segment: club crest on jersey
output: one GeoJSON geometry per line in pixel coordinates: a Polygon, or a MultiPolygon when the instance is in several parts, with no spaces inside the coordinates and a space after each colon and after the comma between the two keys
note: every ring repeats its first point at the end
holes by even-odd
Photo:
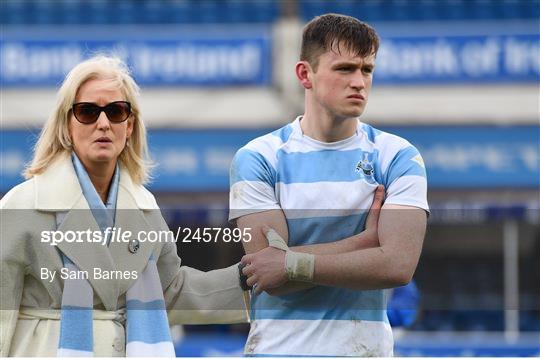
{"type": "Polygon", "coordinates": [[[374,169],[373,162],[374,158],[373,153],[365,152],[363,152],[363,156],[362,160],[358,162],[355,169],[356,173],[358,173],[362,174],[365,179],[366,179],[368,183],[374,183],[375,181],[373,175],[374,177],[374,169]]]}

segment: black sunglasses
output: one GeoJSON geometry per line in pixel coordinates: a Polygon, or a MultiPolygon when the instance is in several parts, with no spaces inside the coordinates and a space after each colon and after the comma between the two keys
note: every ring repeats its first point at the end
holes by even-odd
{"type": "Polygon", "coordinates": [[[103,110],[111,123],[121,123],[127,120],[131,113],[131,104],[126,101],[114,101],[102,107],[93,103],[83,102],[73,104],[72,109],[75,118],[80,122],[84,124],[91,124],[97,121],[97,120],[103,110]]]}

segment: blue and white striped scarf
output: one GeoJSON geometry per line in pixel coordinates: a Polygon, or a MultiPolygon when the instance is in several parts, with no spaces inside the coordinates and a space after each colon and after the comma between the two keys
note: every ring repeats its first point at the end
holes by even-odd
{"type": "MultiPolygon", "coordinates": [[[[127,335],[126,356],[175,356],[174,348],[171,338],[163,294],[155,259],[152,254],[144,270],[134,284],[126,293],[127,319],[127,335]]],[[[87,279],[68,279],[64,283],[61,308],[60,336],[57,355],[61,357],[76,356],[93,356],[93,289],[87,279]]],[[[110,188],[106,206],[101,200],[80,160],[73,152],[72,158],[74,167],[84,195],[101,230],[114,226],[120,172],[117,164],[110,188]]],[[[72,271],[78,271],[76,265],[65,255],[61,253],[65,269],[72,271]]],[[[57,217],[57,224],[63,220],[60,213],[57,217]]]]}

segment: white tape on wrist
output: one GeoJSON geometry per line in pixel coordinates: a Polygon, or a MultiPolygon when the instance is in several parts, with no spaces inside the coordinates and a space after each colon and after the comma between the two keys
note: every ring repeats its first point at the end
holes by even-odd
{"type": "Polygon", "coordinates": [[[286,252],[285,259],[285,270],[287,275],[290,280],[309,282],[312,282],[313,280],[315,257],[313,254],[290,251],[290,250],[286,252]]]}
{"type": "Polygon", "coordinates": [[[267,238],[270,246],[286,251],[285,260],[285,271],[289,280],[312,282],[314,271],[315,257],[313,254],[291,251],[288,247],[284,240],[277,232],[271,229],[266,233],[266,238],[267,238]]]}

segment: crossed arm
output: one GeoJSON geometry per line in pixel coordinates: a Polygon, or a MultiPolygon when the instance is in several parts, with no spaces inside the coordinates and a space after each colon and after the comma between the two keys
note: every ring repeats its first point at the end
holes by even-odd
{"type": "Polygon", "coordinates": [[[276,230],[278,234],[287,240],[287,225],[282,211],[269,211],[242,217],[236,222],[240,228],[247,227],[253,228],[253,240],[245,245],[246,254],[241,261],[247,265],[243,272],[249,276],[248,285],[257,284],[256,292],[266,291],[271,294],[281,294],[305,288],[315,284],[366,290],[394,287],[406,284],[411,280],[420,256],[427,220],[425,211],[415,207],[396,205],[382,205],[382,194],[378,189],[366,225],[366,230],[358,235],[335,242],[309,246],[291,247],[290,250],[315,254],[315,269],[312,283],[289,282],[284,269],[285,251],[270,247],[262,231],[265,224],[276,230]]]}
{"type": "MultiPolygon", "coordinates": [[[[241,217],[237,220],[237,226],[242,229],[251,227],[253,235],[251,242],[243,242],[244,249],[247,254],[256,253],[260,254],[257,260],[260,264],[259,269],[272,276],[281,275],[284,267],[284,252],[274,255],[275,248],[268,246],[268,241],[265,236],[268,229],[273,228],[287,244],[288,240],[288,229],[286,220],[282,210],[270,210],[241,217]],[[272,265],[268,264],[273,261],[272,265]]],[[[366,228],[362,233],[333,242],[291,247],[292,251],[316,254],[339,254],[367,248],[375,247],[379,245],[377,229],[380,211],[384,200],[384,186],[379,186],[375,193],[373,202],[366,220],[366,228]]],[[[257,292],[265,290],[272,295],[281,295],[311,287],[315,284],[295,281],[286,281],[269,287],[258,285],[257,292]]],[[[252,275],[247,284],[254,285],[261,273],[257,276],[252,275]]],[[[249,270],[254,270],[254,262],[249,270]]],[[[244,259],[241,261],[248,264],[244,259]]]]}

